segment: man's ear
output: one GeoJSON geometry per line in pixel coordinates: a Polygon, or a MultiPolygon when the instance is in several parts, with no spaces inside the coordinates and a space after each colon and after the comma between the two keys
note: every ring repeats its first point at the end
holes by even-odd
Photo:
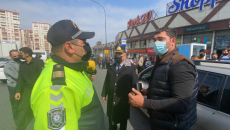
{"type": "Polygon", "coordinates": [[[175,46],[176,42],[176,38],[175,37],[171,39],[172,46],[175,46]]]}
{"type": "Polygon", "coordinates": [[[64,47],[65,51],[69,53],[70,54],[74,54],[74,45],[73,45],[68,41],[64,43],[64,47]]]}

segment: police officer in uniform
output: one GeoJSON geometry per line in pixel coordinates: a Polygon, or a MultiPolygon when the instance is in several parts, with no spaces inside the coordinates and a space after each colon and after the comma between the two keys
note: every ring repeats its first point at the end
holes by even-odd
{"type": "Polygon", "coordinates": [[[136,84],[138,80],[137,70],[137,66],[131,63],[130,59],[126,59],[126,50],[124,46],[118,46],[115,51],[116,55],[115,56],[115,60],[116,62],[108,68],[101,96],[103,101],[106,102],[106,98],[108,95],[107,108],[107,115],[109,119],[110,130],[117,130],[117,124],[121,123],[120,124],[120,130],[126,130],[127,126],[127,120],[129,119],[130,115],[130,107],[128,95],[132,88],[136,88],[136,84]]]}
{"type": "Polygon", "coordinates": [[[53,25],[49,30],[47,35],[47,39],[50,44],[51,42],[53,55],[52,57],[52,61],[46,66],[36,82],[32,92],[31,99],[31,106],[35,119],[34,129],[37,130],[104,130],[104,113],[96,92],[93,87],[91,80],[85,72],[88,61],[91,55],[91,50],[90,46],[85,40],[94,37],[95,33],[93,32],[83,32],[75,23],[70,20],[61,20],[53,25]]]}

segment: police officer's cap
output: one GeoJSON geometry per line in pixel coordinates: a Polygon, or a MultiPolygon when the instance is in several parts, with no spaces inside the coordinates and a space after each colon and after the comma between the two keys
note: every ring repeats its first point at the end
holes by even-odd
{"type": "Polygon", "coordinates": [[[70,20],[62,20],[57,22],[53,25],[52,25],[48,32],[47,36],[47,40],[50,44],[51,42],[52,47],[58,46],[63,44],[68,41],[70,41],[74,39],[79,39],[84,40],[92,38],[95,36],[95,32],[83,32],[75,23],[70,20]]]}
{"type": "Polygon", "coordinates": [[[122,53],[126,53],[126,47],[122,46],[117,46],[115,51],[113,52],[122,53]]]}

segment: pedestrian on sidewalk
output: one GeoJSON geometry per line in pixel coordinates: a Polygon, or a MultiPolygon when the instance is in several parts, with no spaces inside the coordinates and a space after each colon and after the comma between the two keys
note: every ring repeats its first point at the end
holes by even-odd
{"type": "Polygon", "coordinates": [[[17,81],[15,98],[16,100],[20,100],[20,102],[18,110],[18,121],[19,121],[18,125],[17,130],[24,130],[33,118],[33,113],[30,106],[30,98],[33,87],[35,83],[41,72],[44,65],[42,66],[38,60],[32,57],[33,52],[32,51],[31,49],[27,47],[22,47],[24,48],[19,49],[20,53],[19,58],[24,59],[25,61],[20,63],[18,79],[17,81]]]}
{"type": "Polygon", "coordinates": [[[7,83],[10,99],[12,111],[14,121],[17,126],[18,124],[18,109],[19,101],[14,98],[16,91],[16,87],[18,76],[20,61],[19,57],[18,59],[19,52],[16,50],[11,50],[9,53],[9,55],[11,59],[9,62],[8,61],[4,67],[4,73],[7,79],[7,83]]]}
{"type": "Polygon", "coordinates": [[[111,66],[109,68],[107,71],[106,77],[104,83],[101,96],[104,103],[106,102],[106,98],[108,95],[107,108],[107,115],[109,119],[109,130],[117,130],[117,124],[120,124],[120,130],[126,130],[127,126],[127,120],[129,119],[130,115],[130,105],[128,102],[128,93],[132,91],[131,90],[132,88],[136,88],[136,84],[138,80],[137,71],[137,66],[131,63],[130,60],[126,59],[126,51],[125,47],[121,46],[122,47],[118,46],[115,51],[115,58],[114,58],[116,62],[111,66]]]}
{"type": "Polygon", "coordinates": [[[144,60],[142,54],[139,54],[138,65],[138,73],[140,73],[143,69],[144,60]]]}

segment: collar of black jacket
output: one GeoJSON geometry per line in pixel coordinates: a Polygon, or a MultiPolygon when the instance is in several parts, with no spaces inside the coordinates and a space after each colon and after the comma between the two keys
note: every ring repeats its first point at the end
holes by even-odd
{"type": "MultiPolygon", "coordinates": [[[[168,52],[165,54],[164,54],[159,63],[160,64],[164,64],[168,63],[168,59],[169,61],[170,57],[173,57],[171,56],[179,52],[178,48],[176,45],[175,47],[172,51],[168,52]]],[[[157,56],[158,58],[159,60],[159,56],[157,56]]]]}
{"type": "Polygon", "coordinates": [[[63,59],[57,56],[53,55],[52,58],[53,61],[57,63],[65,66],[74,70],[78,71],[82,71],[86,69],[86,66],[88,66],[88,62],[83,62],[73,63],[69,63],[63,59]]]}

